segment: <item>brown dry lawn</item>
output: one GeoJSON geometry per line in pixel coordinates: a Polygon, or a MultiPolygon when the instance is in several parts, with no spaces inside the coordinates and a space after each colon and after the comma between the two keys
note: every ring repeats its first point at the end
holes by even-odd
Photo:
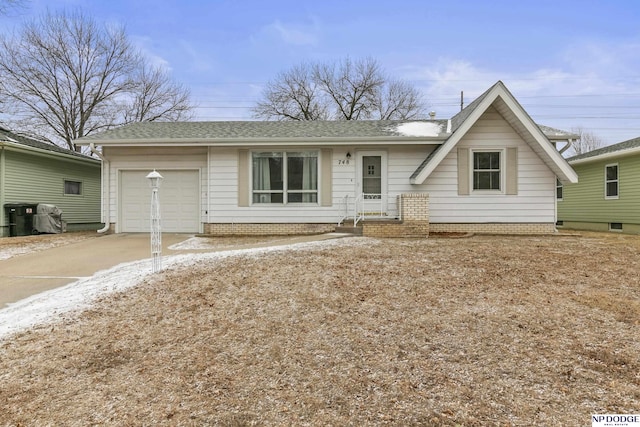
{"type": "Polygon", "coordinates": [[[640,237],[590,233],[581,237],[514,237],[482,236],[409,240],[352,238],[310,249],[233,257],[167,271],[124,293],[104,297],[94,308],[57,324],[40,327],[0,342],[0,425],[230,425],[440,425],[453,426],[520,425],[590,425],[590,414],[640,412],[640,237]]]}

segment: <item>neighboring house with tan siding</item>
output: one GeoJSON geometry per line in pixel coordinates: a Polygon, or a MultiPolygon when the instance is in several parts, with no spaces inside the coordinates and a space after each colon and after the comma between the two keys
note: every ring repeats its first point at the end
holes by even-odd
{"type": "Polygon", "coordinates": [[[614,231],[635,234],[640,234],[640,137],[605,147],[567,159],[570,165],[574,168],[579,177],[580,183],[558,186],[558,227],[599,231],[614,231]]]}
{"type": "Polygon", "coordinates": [[[67,231],[90,230],[100,227],[100,201],[101,187],[100,176],[101,164],[100,160],[10,131],[0,127],[0,236],[9,236],[9,217],[4,205],[24,203],[56,205],[62,212],[62,219],[67,222],[67,231]]]}
{"type": "Polygon", "coordinates": [[[164,176],[160,197],[163,231],[221,234],[279,234],[325,232],[334,230],[338,224],[351,226],[364,223],[365,235],[421,235],[430,232],[550,233],[555,231],[556,214],[555,195],[556,177],[567,183],[578,181],[575,174],[553,145],[574,138],[572,134],[536,125],[502,82],[498,82],[458,114],[450,119],[399,121],[210,122],[136,123],[80,139],[75,143],[88,146],[101,154],[103,161],[103,222],[109,223],[112,232],[148,231],[150,191],[144,177],[154,168],[164,176]]]}

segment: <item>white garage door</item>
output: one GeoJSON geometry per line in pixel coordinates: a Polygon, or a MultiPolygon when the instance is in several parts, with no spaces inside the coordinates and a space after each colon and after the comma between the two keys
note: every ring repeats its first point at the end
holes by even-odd
{"type": "MultiPolygon", "coordinates": [[[[159,191],[159,197],[161,209],[161,221],[162,231],[171,232],[192,232],[197,233],[200,229],[199,174],[197,170],[168,171],[158,170],[163,177],[159,191]]],[[[120,182],[120,194],[121,232],[148,232],[150,228],[150,210],[151,190],[146,176],[150,171],[121,171],[120,182]]]]}

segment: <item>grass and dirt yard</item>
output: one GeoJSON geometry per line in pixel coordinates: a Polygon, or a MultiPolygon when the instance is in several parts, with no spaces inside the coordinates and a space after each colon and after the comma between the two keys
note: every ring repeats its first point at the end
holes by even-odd
{"type": "Polygon", "coordinates": [[[0,341],[0,425],[237,425],[401,425],[492,426],[503,425],[590,426],[590,414],[640,412],[640,236],[595,233],[565,237],[475,236],[464,238],[433,238],[417,240],[350,238],[295,250],[236,256],[168,270],[123,293],[105,296],[89,310],[0,341]]]}

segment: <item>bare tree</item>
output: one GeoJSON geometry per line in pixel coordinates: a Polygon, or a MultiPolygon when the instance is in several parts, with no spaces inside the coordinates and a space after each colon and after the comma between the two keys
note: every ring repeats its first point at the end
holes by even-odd
{"type": "Polygon", "coordinates": [[[422,115],[425,109],[420,93],[406,81],[391,80],[386,76],[378,62],[370,58],[355,61],[347,58],[336,63],[303,64],[283,73],[278,74],[275,79],[268,83],[263,93],[262,99],[253,109],[254,117],[270,120],[324,120],[328,119],[347,120],[380,119],[403,119],[416,118],[422,115]]]}
{"type": "Polygon", "coordinates": [[[417,89],[405,81],[397,80],[395,81],[389,81],[380,92],[375,104],[377,111],[377,115],[380,119],[385,120],[414,119],[423,114],[424,110],[422,96],[417,89]]]}
{"type": "Polygon", "coordinates": [[[173,82],[165,70],[157,67],[153,68],[144,63],[135,75],[134,82],[133,97],[128,108],[124,110],[124,123],[148,121],[172,121],[187,120],[192,117],[192,106],[189,99],[189,90],[182,85],[173,82]]]}
{"type": "Polygon", "coordinates": [[[49,13],[24,25],[16,36],[0,38],[0,87],[20,128],[39,134],[53,141],[62,141],[71,149],[75,149],[73,141],[77,138],[131,121],[153,120],[178,118],[189,110],[188,92],[180,86],[172,84],[167,76],[159,71],[150,69],[145,59],[130,43],[123,28],[99,26],[94,20],[77,11],[57,14],[49,13]]]}
{"type": "Polygon", "coordinates": [[[8,15],[12,11],[18,10],[25,7],[25,0],[0,0],[0,15],[8,15]]]}
{"type": "Polygon", "coordinates": [[[254,109],[256,116],[267,119],[288,120],[325,120],[329,118],[329,113],[327,107],[323,101],[320,90],[312,77],[313,75],[312,66],[308,64],[302,64],[280,74],[272,81],[268,83],[263,94],[264,100],[257,103],[254,109]]]}
{"type": "Polygon", "coordinates": [[[571,147],[566,151],[568,157],[569,157],[586,153],[602,147],[604,143],[600,137],[596,135],[592,132],[587,130],[582,127],[576,127],[571,129],[573,133],[579,136],[578,140],[571,143],[571,147]]]}

